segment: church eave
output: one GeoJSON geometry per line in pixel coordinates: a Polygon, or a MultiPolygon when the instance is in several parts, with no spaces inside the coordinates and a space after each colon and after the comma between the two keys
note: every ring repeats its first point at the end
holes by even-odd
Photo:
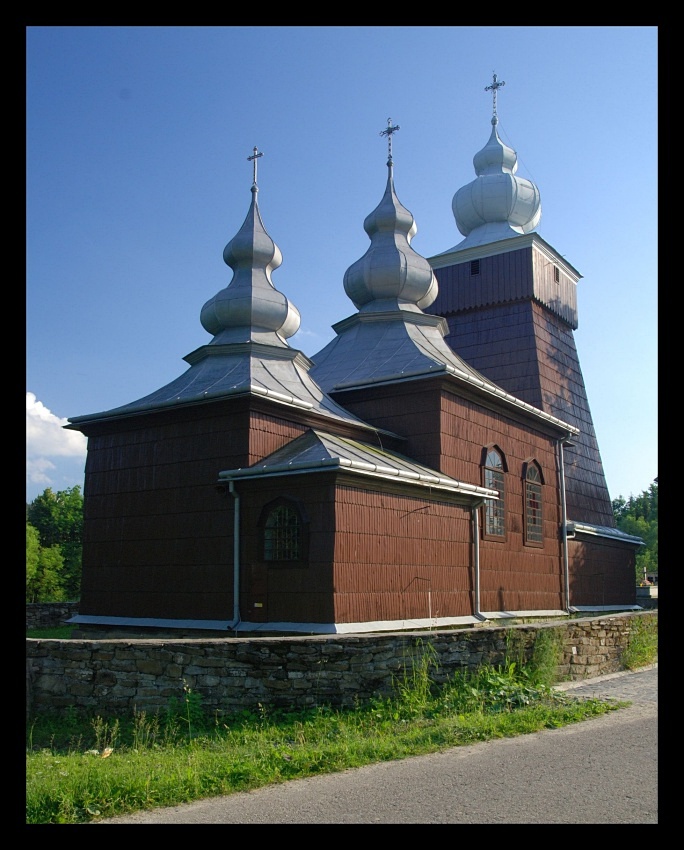
{"type": "Polygon", "coordinates": [[[426,370],[397,373],[363,381],[336,384],[330,391],[336,395],[343,392],[418,380],[425,380],[440,377],[457,382],[468,391],[467,395],[471,398],[482,402],[495,399],[497,403],[494,408],[499,410],[503,407],[514,410],[538,422],[542,421],[564,435],[578,435],[581,431],[576,427],[511,395],[495,385],[466,374],[458,374],[449,364],[437,364],[426,370]]]}
{"type": "Polygon", "coordinates": [[[582,274],[573,266],[536,232],[533,232],[498,241],[461,249],[455,246],[446,251],[428,258],[428,261],[433,269],[439,269],[494,255],[506,253],[523,248],[534,246],[548,257],[550,261],[558,265],[568,277],[576,282],[583,278],[582,274]]]}
{"type": "Polygon", "coordinates": [[[457,495],[468,497],[467,502],[476,501],[478,504],[487,499],[498,499],[498,491],[429,474],[413,474],[387,466],[375,465],[345,458],[332,457],[318,460],[316,462],[290,463],[281,465],[231,470],[219,473],[218,484],[225,484],[231,481],[261,479],[294,475],[317,474],[324,472],[346,472],[361,476],[447,492],[457,495]]]}
{"type": "Polygon", "coordinates": [[[569,532],[572,536],[581,535],[606,538],[611,540],[637,546],[645,546],[644,540],[638,536],[630,535],[616,528],[572,521],[568,521],[567,527],[569,532]]]}
{"type": "Polygon", "coordinates": [[[201,398],[182,400],[173,399],[129,408],[91,414],[70,418],[68,424],[63,427],[67,430],[74,430],[86,433],[90,426],[131,420],[157,413],[188,409],[209,404],[248,399],[258,399],[291,409],[292,413],[297,412],[297,420],[303,416],[309,421],[321,421],[327,423],[329,428],[332,421],[339,428],[346,426],[350,433],[367,432],[374,434],[379,433],[398,440],[404,440],[399,435],[370,425],[355,417],[344,419],[316,408],[313,404],[254,385],[246,387],[240,387],[233,390],[214,393],[205,392],[201,398]]]}

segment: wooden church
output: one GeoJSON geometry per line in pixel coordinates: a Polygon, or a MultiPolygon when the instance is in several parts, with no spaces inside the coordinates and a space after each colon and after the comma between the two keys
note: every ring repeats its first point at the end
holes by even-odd
{"type": "Polygon", "coordinates": [[[79,614],[71,620],[85,636],[335,634],[477,625],[488,621],[562,617],[578,611],[627,610],[636,606],[635,554],[642,541],[616,529],[573,335],[577,325],[577,271],[535,232],[542,210],[536,185],[517,176],[517,154],[499,139],[494,76],[492,131],[486,146],[474,156],[475,179],[455,193],[452,210],[463,241],[429,260],[410,247],[417,225],[395,192],[391,121],[383,132],[388,144],[387,184],[380,202],[363,223],[371,245],[347,270],[342,284],[356,311],[335,325],[335,338],[311,359],[287,343],[301,323],[297,309],[270,279],[283,258],[264,226],[258,204],[256,147],[249,213],[222,255],[233,272],[231,282],[202,306],[199,319],[212,340],[184,357],[189,367],[176,380],[141,399],[105,412],[70,418],[68,426],[89,438],[84,491],[83,571],[79,614]]]}

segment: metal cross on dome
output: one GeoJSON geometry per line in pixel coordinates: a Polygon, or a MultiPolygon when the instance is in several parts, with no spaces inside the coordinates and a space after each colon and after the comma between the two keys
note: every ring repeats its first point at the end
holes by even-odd
{"type": "Polygon", "coordinates": [[[382,136],[388,136],[388,163],[392,161],[392,134],[400,129],[399,125],[392,126],[391,118],[387,118],[387,128],[379,133],[382,136]]]}
{"type": "Polygon", "coordinates": [[[253,161],[253,185],[256,185],[257,181],[257,159],[263,156],[263,152],[258,152],[257,146],[254,146],[253,151],[253,155],[248,157],[248,161],[253,161]]]}
{"type": "Polygon", "coordinates": [[[496,116],[497,114],[497,90],[505,85],[505,81],[499,81],[497,78],[497,74],[493,71],[493,81],[491,85],[485,87],[484,91],[492,91],[493,95],[493,115],[496,116]]]}

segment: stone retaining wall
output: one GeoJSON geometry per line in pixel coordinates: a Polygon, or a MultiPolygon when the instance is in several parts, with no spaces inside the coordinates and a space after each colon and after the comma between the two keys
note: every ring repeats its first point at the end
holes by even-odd
{"type": "Polygon", "coordinates": [[[444,681],[458,668],[503,664],[506,659],[529,660],[539,629],[556,629],[562,639],[563,655],[556,681],[577,680],[624,669],[621,659],[640,618],[657,618],[657,609],[550,623],[421,632],[340,636],[258,637],[253,638],[58,640],[27,639],[27,715],[71,707],[99,715],[130,714],[134,710],[152,713],[167,708],[171,699],[182,700],[187,688],[201,696],[204,709],[222,715],[263,706],[302,708],[318,705],[353,706],[356,702],[391,693],[395,684],[430,647],[434,652],[437,665],[430,675],[436,681],[444,681]]]}
{"type": "Polygon", "coordinates": [[[653,585],[651,586],[638,586],[636,589],[636,596],[637,604],[643,608],[648,609],[658,609],[658,585],[653,585]]]}
{"type": "Polygon", "coordinates": [[[26,630],[37,629],[54,628],[66,624],[66,621],[78,613],[79,602],[53,602],[49,603],[26,603],[26,630]]]}

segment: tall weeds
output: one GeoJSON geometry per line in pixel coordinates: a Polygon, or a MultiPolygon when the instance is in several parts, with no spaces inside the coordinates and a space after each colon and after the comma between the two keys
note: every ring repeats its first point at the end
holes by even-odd
{"type": "Polygon", "coordinates": [[[657,618],[644,618],[636,617],[631,622],[631,630],[627,646],[622,655],[622,662],[627,669],[634,670],[652,663],[656,660],[658,653],[658,623],[657,618]]]}
{"type": "Polygon", "coordinates": [[[184,697],[171,702],[167,711],[151,717],[140,711],[131,718],[108,720],[98,717],[80,724],[77,718],[37,718],[27,733],[26,780],[26,823],[80,823],[156,806],[171,806],[212,796],[253,789],[274,783],[425,753],[502,736],[508,737],[574,722],[621,707],[596,701],[572,701],[564,694],[535,683],[533,673],[511,661],[506,666],[459,670],[444,683],[435,683],[436,657],[432,645],[422,645],[397,679],[392,695],[342,710],[323,706],[295,712],[264,706],[226,718],[208,716],[189,688],[184,687],[184,697]]]}

